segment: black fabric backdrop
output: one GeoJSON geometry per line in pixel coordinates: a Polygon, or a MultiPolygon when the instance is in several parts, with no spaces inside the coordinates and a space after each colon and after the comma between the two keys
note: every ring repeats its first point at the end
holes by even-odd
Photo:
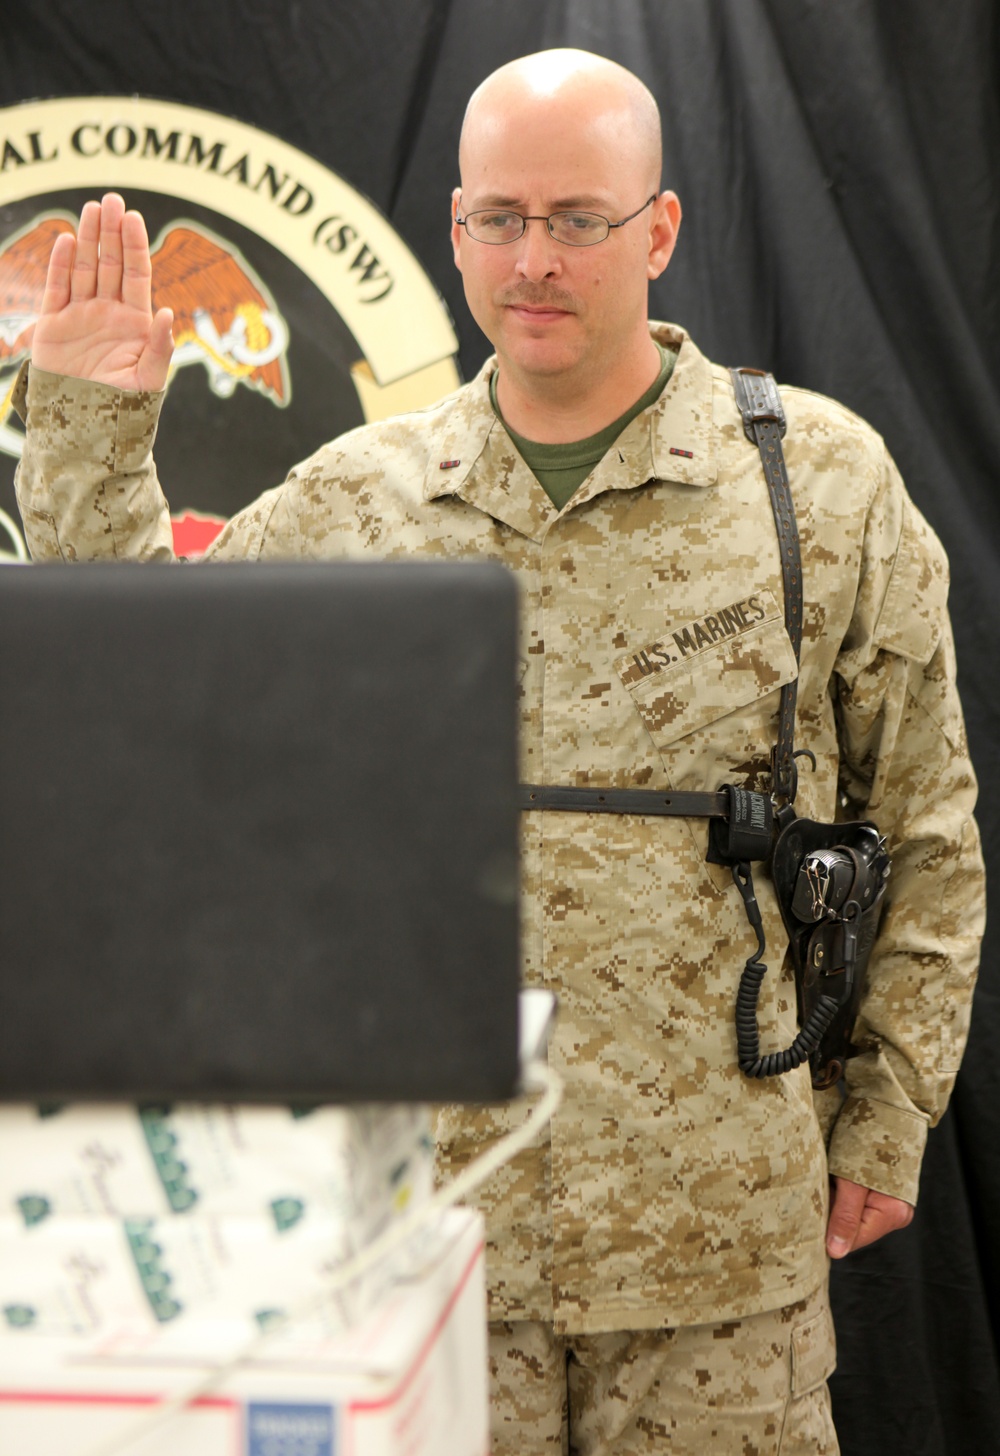
{"type": "MultiPolygon", "coordinates": [[[[885,435],[917,502],[945,541],[953,567],[952,600],[964,701],[981,787],[980,819],[988,860],[1000,855],[996,739],[1000,713],[1000,676],[994,664],[1000,509],[995,477],[1000,441],[996,378],[1000,355],[998,11],[990,0],[545,0],[380,0],[369,7],[336,0],[199,0],[154,7],[117,0],[34,0],[30,6],[5,5],[0,46],[0,104],[59,95],[140,93],[210,108],[259,126],[308,151],[374,200],[421,259],[452,308],[467,378],[486,355],[486,345],[466,310],[447,237],[449,188],[457,181],[456,146],[464,103],[472,87],[498,63],[548,45],[578,45],[620,60],[647,81],[664,110],[665,179],[682,197],[686,216],[675,261],[653,290],[653,315],[682,321],[712,358],[771,369],[779,378],[831,394],[862,413],[885,435]]],[[[1000,1105],[994,1040],[1000,1039],[995,923],[989,932],[969,1049],[951,1110],[930,1139],[918,1216],[911,1227],[833,1270],[841,1366],[832,1387],[844,1456],[994,1452],[1000,1448],[1000,1378],[995,1310],[1000,1306],[1000,1105]]]]}

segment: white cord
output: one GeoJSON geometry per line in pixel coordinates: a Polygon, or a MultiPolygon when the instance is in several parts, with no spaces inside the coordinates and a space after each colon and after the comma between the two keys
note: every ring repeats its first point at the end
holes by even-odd
{"type": "Polygon", "coordinates": [[[21,562],[28,562],[28,553],[23,538],[16,524],[6,511],[0,508],[0,525],[10,538],[13,545],[16,559],[21,562]]]}
{"type": "Polygon", "coordinates": [[[470,1194],[499,1169],[529,1145],[553,1115],[562,1098],[563,1085],[560,1077],[546,1064],[538,1060],[523,1068],[521,1091],[543,1093],[523,1124],[488,1148],[450,1182],[408,1213],[333,1273],[320,1292],[268,1324],[266,1328],[253,1336],[231,1359],[174,1396],[156,1406],[114,1436],[89,1449],[83,1456],[117,1456],[124,1450],[176,1416],[190,1404],[214,1391],[241,1366],[255,1357],[274,1336],[320,1309],[336,1291],[347,1286],[412,1236],[423,1225],[470,1194]]]}

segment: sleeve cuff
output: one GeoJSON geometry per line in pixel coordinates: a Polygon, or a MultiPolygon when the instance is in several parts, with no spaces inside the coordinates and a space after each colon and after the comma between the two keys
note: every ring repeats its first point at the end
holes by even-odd
{"type": "Polygon", "coordinates": [[[24,423],[28,423],[28,412],[32,409],[46,409],[56,401],[71,397],[84,402],[109,404],[116,401],[121,391],[110,385],[73,376],[56,374],[38,368],[26,359],[20,367],[12,393],[12,404],[24,423]]]}
{"type": "Polygon", "coordinates": [[[11,401],[26,424],[30,423],[40,451],[45,457],[62,458],[68,450],[78,462],[101,468],[107,473],[128,474],[142,469],[152,449],[164,393],[124,390],[105,383],[49,373],[26,363],[18,374],[11,401]]]}
{"type": "Polygon", "coordinates": [[[11,399],[17,409],[26,413],[26,437],[15,484],[29,549],[34,560],[171,559],[172,537],[165,501],[159,488],[151,453],[163,394],[120,390],[110,385],[32,368],[20,371],[11,399]]]}
{"type": "Polygon", "coordinates": [[[927,1136],[927,1120],[919,1114],[867,1098],[848,1095],[833,1127],[828,1158],[830,1175],[844,1177],[863,1186],[916,1205],[920,1168],[927,1136]]]}

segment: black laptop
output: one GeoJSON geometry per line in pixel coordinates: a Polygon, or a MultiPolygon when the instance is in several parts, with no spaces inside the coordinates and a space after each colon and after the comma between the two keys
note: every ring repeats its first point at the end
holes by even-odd
{"type": "Polygon", "coordinates": [[[490,563],[422,562],[263,565],[16,567],[0,568],[0,1098],[309,1101],[500,1099],[514,1092],[517,1076],[516,586],[508,572],[490,563]]]}

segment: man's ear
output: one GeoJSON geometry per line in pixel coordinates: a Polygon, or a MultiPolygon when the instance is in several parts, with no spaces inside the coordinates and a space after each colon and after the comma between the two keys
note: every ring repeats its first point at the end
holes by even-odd
{"type": "Polygon", "coordinates": [[[455,220],[459,213],[461,194],[461,188],[455,187],[451,196],[451,237],[455,265],[461,271],[462,266],[460,253],[461,229],[455,220]]]}
{"type": "Polygon", "coordinates": [[[650,243],[647,270],[649,280],[657,279],[667,267],[675,246],[682,215],[681,204],[675,192],[666,191],[659,194],[653,204],[649,235],[650,243]]]}

